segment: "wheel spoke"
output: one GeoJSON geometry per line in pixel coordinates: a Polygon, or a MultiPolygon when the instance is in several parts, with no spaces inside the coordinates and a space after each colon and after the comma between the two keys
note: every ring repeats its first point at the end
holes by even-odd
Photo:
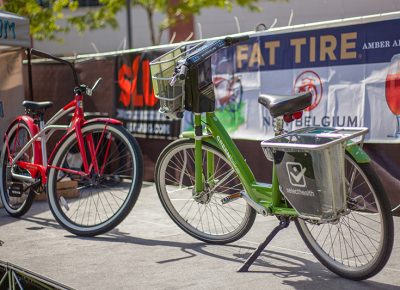
{"type": "MultiPolygon", "coordinates": [[[[390,253],[385,247],[391,247],[393,239],[392,226],[389,226],[388,222],[392,223],[390,214],[386,212],[382,212],[382,199],[379,198],[379,194],[385,194],[384,190],[372,180],[368,179],[367,175],[357,163],[346,155],[345,169],[346,175],[346,184],[349,188],[348,192],[349,210],[332,223],[323,224],[317,225],[309,223],[303,220],[298,220],[298,228],[307,244],[325,265],[330,269],[340,275],[353,279],[365,279],[378,272],[388,260],[390,253]],[[375,191],[379,188],[379,192],[375,191]],[[385,219],[382,217],[386,215],[385,219]]],[[[372,175],[373,171],[368,173],[372,175]]]]}
{"type": "MultiPolygon", "coordinates": [[[[82,233],[96,228],[95,233],[103,233],[112,223],[116,223],[118,216],[127,214],[125,207],[132,208],[127,201],[131,199],[133,192],[138,193],[134,188],[135,179],[140,168],[133,154],[134,150],[128,137],[118,128],[110,126],[104,130],[104,126],[93,124],[91,129],[82,130],[84,139],[88,134],[92,135],[97,160],[101,175],[96,173],[92,165],[90,165],[91,171],[88,176],[84,178],[68,173],[64,169],[82,170],[82,163],[77,145],[77,141],[73,138],[67,139],[66,144],[62,152],[56,153],[53,164],[61,169],[51,168],[49,176],[49,195],[57,196],[57,182],[77,182],[76,193],[71,196],[67,193],[62,197],[68,201],[68,209],[62,206],[58,198],[55,199],[56,215],[66,228],[73,228],[75,232],[82,233]],[[104,132],[104,138],[100,138],[104,132]]],[[[92,155],[87,154],[88,164],[93,164],[92,155]]]]}
{"type": "Polygon", "coordinates": [[[167,212],[174,217],[173,219],[190,233],[204,240],[235,240],[241,236],[240,232],[246,232],[249,225],[246,221],[251,218],[250,209],[246,202],[241,198],[233,200],[225,204],[220,203],[222,199],[230,194],[241,192],[243,188],[236,173],[224,155],[219,151],[204,145],[202,147],[202,162],[203,192],[195,192],[195,172],[194,143],[186,141],[170,150],[166,149],[166,155],[160,158],[164,163],[157,164],[156,181],[160,197],[164,200],[163,205],[168,208],[167,212]],[[213,172],[209,172],[207,154],[212,155],[213,165],[213,172]]]}
{"type": "MultiPolygon", "coordinates": [[[[31,140],[32,136],[27,125],[23,120],[14,124],[7,133],[7,137],[3,145],[2,152],[2,173],[3,187],[1,190],[2,199],[4,202],[4,207],[9,214],[16,217],[22,216],[25,212],[29,210],[34,198],[34,194],[31,188],[27,188],[32,184],[12,179],[11,177],[10,170],[10,162],[9,155],[14,159],[18,154],[22,153],[18,160],[19,161],[34,163],[34,145],[25,149],[23,153],[21,151],[25,145],[31,140]],[[23,189],[21,196],[17,197],[10,196],[8,189],[12,182],[22,183],[23,189]]],[[[14,167],[14,172],[24,175],[31,175],[27,170],[18,167],[14,167]]]]}

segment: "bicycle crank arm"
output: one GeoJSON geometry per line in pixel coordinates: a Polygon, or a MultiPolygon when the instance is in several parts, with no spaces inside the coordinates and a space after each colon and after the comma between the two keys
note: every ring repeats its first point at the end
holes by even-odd
{"type": "Polygon", "coordinates": [[[253,201],[247,194],[244,190],[242,191],[237,193],[231,194],[221,199],[221,202],[223,205],[231,202],[238,199],[239,198],[244,198],[247,203],[258,213],[263,215],[266,216],[269,214],[267,210],[262,206],[253,201]]]}
{"type": "MultiPolygon", "coordinates": [[[[42,182],[41,181],[40,179],[36,179],[36,181],[28,186],[28,187],[25,188],[25,192],[26,191],[29,189],[34,188],[34,189],[39,186],[40,186],[42,182]]],[[[35,193],[38,194],[40,193],[35,193]]]]}
{"type": "Polygon", "coordinates": [[[37,180],[29,176],[23,175],[18,174],[11,172],[12,177],[19,180],[27,182],[34,182],[37,180]]]}
{"type": "Polygon", "coordinates": [[[262,216],[266,216],[270,214],[269,210],[258,204],[253,200],[248,195],[243,189],[240,193],[241,195],[248,204],[258,213],[264,215],[262,216]]]}

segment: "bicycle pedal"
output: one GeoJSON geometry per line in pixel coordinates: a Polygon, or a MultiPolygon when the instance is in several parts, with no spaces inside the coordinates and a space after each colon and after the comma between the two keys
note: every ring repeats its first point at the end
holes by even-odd
{"type": "Polygon", "coordinates": [[[26,186],[25,191],[30,190],[28,189],[32,189],[32,190],[36,195],[40,195],[44,190],[44,189],[41,185],[41,181],[42,180],[38,179],[36,181],[27,187],[26,186]]]}
{"type": "Polygon", "coordinates": [[[62,205],[68,212],[70,208],[65,198],[61,196],[60,195],[60,199],[59,197],[61,205],[62,205]]]}
{"type": "Polygon", "coordinates": [[[18,198],[22,197],[23,191],[24,193],[23,183],[21,182],[13,182],[9,185],[8,190],[8,194],[10,197],[14,197],[18,198]]]}
{"type": "Polygon", "coordinates": [[[233,201],[238,199],[238,198],[242,197],[241,193],[235,193],[233,194],[232,194],[221,199],[221,203],[224,204],[226,204],[233,201]]]}

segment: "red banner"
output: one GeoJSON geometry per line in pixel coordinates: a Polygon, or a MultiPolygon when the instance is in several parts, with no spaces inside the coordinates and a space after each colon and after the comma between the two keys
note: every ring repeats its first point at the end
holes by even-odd
{"type": "Polygon", "coordinates": [[[153,52],[149,53],[133,53],[117,57],[117,83],[116,90],[117,102],[116,107],[118,119],[124,121],[126,128],[136,136],[141,137],[159,138],[168,139],[173,139],[179,136],[180,130],[180,121],[170,121],[163,115],[158,112],[159,106],[158,100],[155,96],[152,87],[151,77],[149,64],[151,60],[162,54],[164,52],[153,52]]]}

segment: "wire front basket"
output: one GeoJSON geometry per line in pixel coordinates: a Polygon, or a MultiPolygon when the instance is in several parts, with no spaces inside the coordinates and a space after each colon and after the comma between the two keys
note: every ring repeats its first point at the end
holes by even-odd
{"type": "Polygon", "coordinates": [[[160,100],[160,112],[165,114],[172,119],[178,118],[184,110],[185,98],[185,81],[177,78],[175,84],[171,87],[171,81],[174,76],[176,67],[179,62],[187,57],[190,53],[194,51],[204,44],[204,42],[202,42],[190,48],[189,49],[187,44],[176,48],[157,58],[150,63],[150,69],[151,71],[153,88],[155,96],[160,100]]]}

